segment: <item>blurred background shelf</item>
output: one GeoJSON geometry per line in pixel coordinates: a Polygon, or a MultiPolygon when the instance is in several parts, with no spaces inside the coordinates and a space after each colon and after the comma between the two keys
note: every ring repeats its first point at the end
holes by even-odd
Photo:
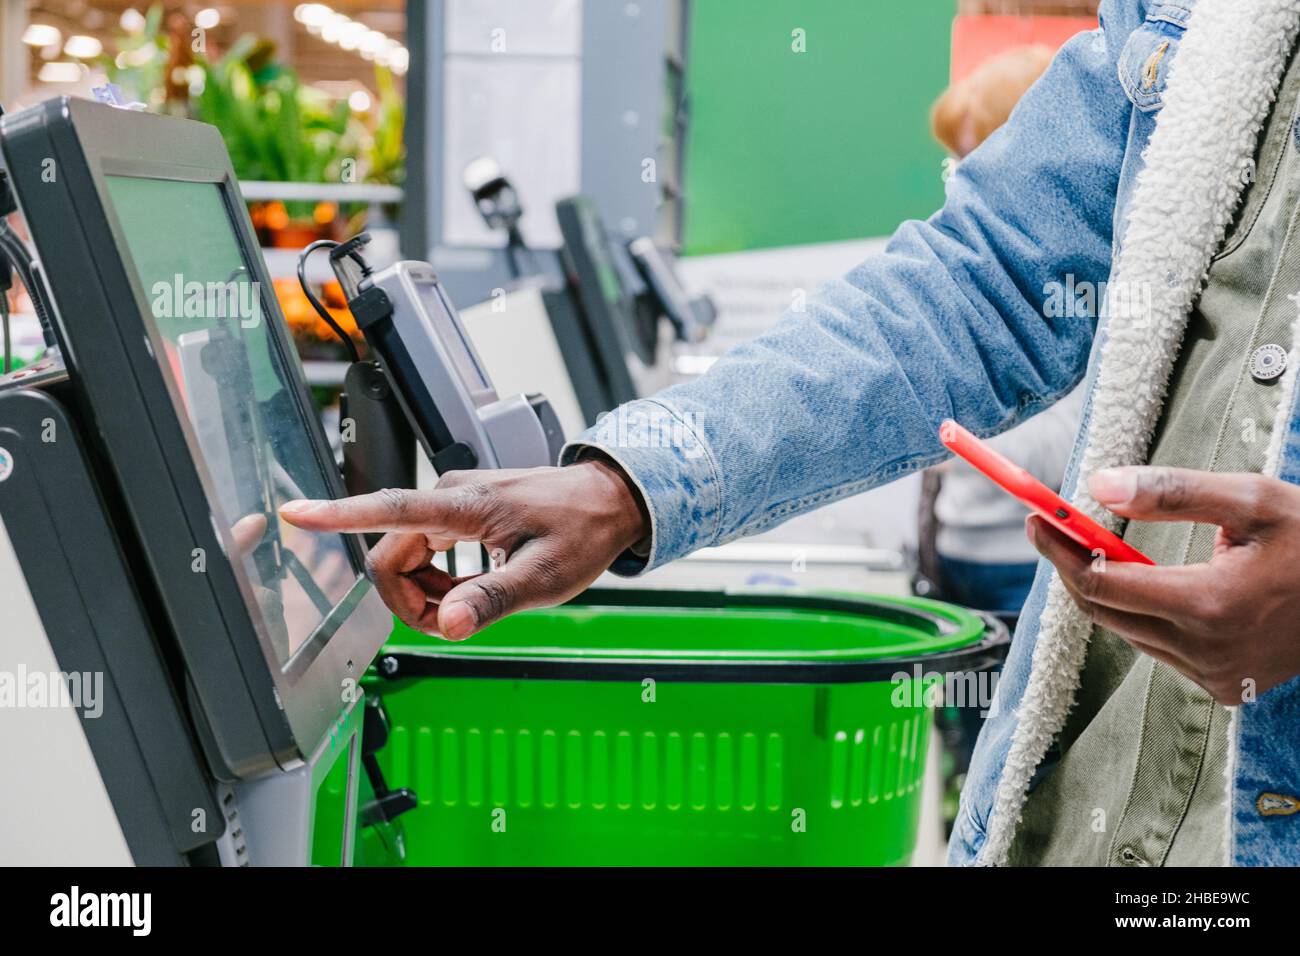
{"type": "Polygon", "coordinates": [[[251,201],[362,203],[373,205],[382,204],[397,204],[403,201],[405,191],[400,187],[386,184],[259,181],[240,181],[240,189],[245,199],[251,201]]]}

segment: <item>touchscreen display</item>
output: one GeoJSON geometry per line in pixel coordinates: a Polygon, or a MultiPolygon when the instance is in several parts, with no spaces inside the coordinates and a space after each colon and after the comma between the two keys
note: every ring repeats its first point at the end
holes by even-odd
{"type": "Polygon", "coordinates": [[[264,304],[273,293],[253,280],[219,184],[109,175],[108,191],[149,306],[147,315],[164,346],[157,358],[176,383],[178,414],[190,425],[190,444],[210,502],[217,531],[242,583],[251,611],[261,617],[281,667],[347,595],[357,577],[341,536],[303,531],[278,520],[278,506],[291,499],[332,497],[282,358],[268,329],[264,304]]]}
{"type": "Polygon", "coordinates": [[[416,281],[415,285],[426,315],[433,324],[435,332],[452,360],[461,379],[474,391],[490,390],[492,386],[475,359],[470,345],[458,321],[452,316],[450,304],[444,299],[440,286],[435,282],[416,281]]]}
{"type": "Polygon", "coordinates": [[[582,241],[596,275],[604,299],[612,312],[621,316],[628,305],[626,292],[622,280],[610,255],[608,239],[603,226],[591,207],[583,204],[577,208],[582,225],[582,241]]]}

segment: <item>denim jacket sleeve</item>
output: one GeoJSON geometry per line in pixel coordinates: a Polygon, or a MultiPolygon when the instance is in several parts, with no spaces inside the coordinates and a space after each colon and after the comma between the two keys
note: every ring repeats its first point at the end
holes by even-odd
{"type": "Polygon", "coordinates": [[[903,223],[882,253],[820,289],[801,311],[789,311],[769,332],[730,351],[699,379],[619,407],[565,448],[560,463],[569,463],[586,447],[597,446],[621,465],[641,491],[651,512],[652,536],[648,557],[626,554],[612,570],[632,574],[699,549],[767,529],[799,513],[900,477],[945,457],[936,433],[941,420],[951,416],[984,437],[1005,430],[1063,397],[1083,376],[1095,326],[1091,317],[1049,318],[1044,303],[1058,284],[1103,283],[1110,269],[1113,213],[1132,107],[1117,78],[1117,55],[1144,12],[1138,0],[1107,0],[1102,6],[1102,27],[1069,40],[1005,125],[963,161],[948,182],[944,206],[928,220],[903,223]]]}

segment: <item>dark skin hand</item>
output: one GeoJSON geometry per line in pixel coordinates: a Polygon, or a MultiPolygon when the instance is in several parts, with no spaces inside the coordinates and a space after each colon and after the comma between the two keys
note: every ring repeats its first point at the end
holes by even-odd
{"type": "Polygon", "coordinates": [[[1118,514],[1141,521],[1189,521],[1219,526],[1212,558],[1201,564],[1155,567],[1121,562],[1100,563],[1043,520],[1032,516],[1026,524],[1030,540],[1055,567],[1076,604],[1096,623],[1118,634],[1136,649],[1177,669],[1201,686],[1225,707],[1240,704],[1300,674],[1300,629],[1294,603],[1300,592],[1300,487],[1254,474],[1216,474],[1175,468],[1135,467],[1104,470],[1093,476],[1088,487],[1096,500],[1118,514]]]}
{"type": "Polygon", "coordinates": [[[398,618],[415,629],[459,642],[506,615],[528,608],[557,605],[577,595],[601,575],[622,552],[649,534],[649,517],[638,493],[618,468],[601,459],[589,459],[567,467],[446,473],[431,491],[389,490],[342,500],[288,502],[279,512],[287,522],[308,530],[354,533],[388,532],[368,556],[368,572],[383,600],[398,618]],[[435,553],[449,549],[458,541],[481,541],[497,566],[489,573],[454,578],[431,564],[435,553]]]}

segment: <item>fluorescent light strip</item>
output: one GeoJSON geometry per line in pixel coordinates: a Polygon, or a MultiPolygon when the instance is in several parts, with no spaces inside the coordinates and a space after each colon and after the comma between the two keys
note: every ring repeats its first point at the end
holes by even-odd
{"type": "Polygon", "coordinates": [[[388,37],[384,34],[331,9],[328,5],[321,3],[303,3],[297,5],[293,12],[294,19],[310,33],[349,52],[356,52],[364,59],[373,61],[399,75],[405,74],[409,67],[409,51],[399,42],[388,37]]]}

